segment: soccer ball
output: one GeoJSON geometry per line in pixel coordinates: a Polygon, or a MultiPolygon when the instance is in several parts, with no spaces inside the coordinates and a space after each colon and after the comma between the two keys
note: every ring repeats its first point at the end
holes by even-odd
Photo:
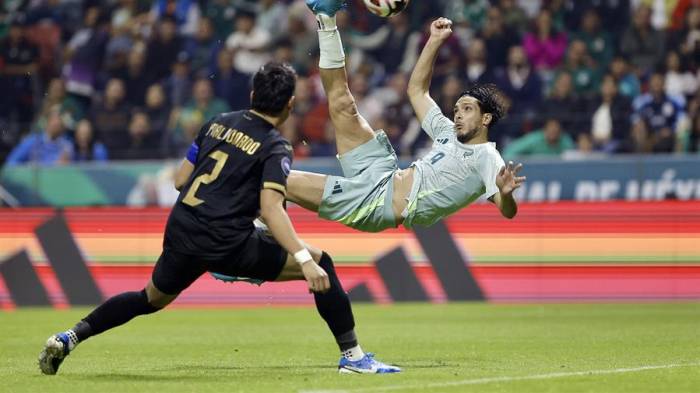
{"type": "Polygon", "coordinates": [[[405,9],[409,2],[409,0],[363,0],[365,5],[370,12],[381,17],[391,17],[399,13],[405,9]]]}

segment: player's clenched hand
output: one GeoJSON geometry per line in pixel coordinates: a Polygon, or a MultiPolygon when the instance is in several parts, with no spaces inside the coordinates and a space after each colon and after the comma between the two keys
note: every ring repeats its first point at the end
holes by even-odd
{"type": "Polygon", "coordinates": [[[451,35],[452,31],[452,20],[442,17],[432,22],[430,27],[430,31],[431,37],[439,40],[443,41],[451,35]]]}
{"type": "Polygon", "coordinates": [[[496,184],[502,194],[506,195],[512,193],[515,189],[519,188],[526,179],[524,176],[520,177],[517,176],[518,172],[522,169],[523,165],[524,164],[520,163],[516,166],[514,166],[513,162],[509,161],[507,165],[501,169],[496,178],[496,184]]]}
{"type": "Polygon", "coordinates": [[[302,265],[302,271],[305,278],[307,282],[308,287],[311,292],[318,293],[323,293],[327,292],[330,288],[330,284],[328,276],[326,272],[315,262],[312,260],[307,262],[302,265]]]}

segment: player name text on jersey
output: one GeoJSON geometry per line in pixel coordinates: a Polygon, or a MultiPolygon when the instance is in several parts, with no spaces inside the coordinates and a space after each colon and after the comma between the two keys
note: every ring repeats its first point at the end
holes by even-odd
{"type": "Polygon", "coordinates": [[[222,140],[243,151],[249,155],[253,155],[261,145],[261,143],[253,139],[241,131],[224,126],[217,123],[212,123],[207,132],[206,136],[220,140],[222,140]]]}

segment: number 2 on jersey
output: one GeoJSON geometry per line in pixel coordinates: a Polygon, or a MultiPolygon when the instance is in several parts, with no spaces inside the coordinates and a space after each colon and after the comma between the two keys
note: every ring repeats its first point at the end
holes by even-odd
{"type": "Polygon", "coordinates": [[[217,161],[211,173],[207,174],[202,174],[195,178],[186,195],[182,200],[183,203],[195,207],[205,202],[204,200],[197,198],[195,195],[201,184],[209,184],[216,180],[220,174],[228,158],[228,154],[218,150],[211,153],[208,157],[217,161]]]}

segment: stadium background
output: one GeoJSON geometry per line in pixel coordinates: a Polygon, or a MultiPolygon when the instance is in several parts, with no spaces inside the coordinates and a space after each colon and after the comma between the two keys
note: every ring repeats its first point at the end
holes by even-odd
{"type": "MultiPolygon", "coordinates": [[[[700,99],[698,95],[700,55],[700,3],[688,0],[656,1],[479,0],[412,2],[406,12],[387,21],[371,16],[357,0],[339,19],[348,58],[349,78],[361,112],[376,129],[385,128],[404,166],[426,149],[429,141],[414,118],[405,91],[408,74],[425,39],[427,23],[440,15],[455,20],[455,34],[446,44],[436,66],[431,92],[447,115],[463,87],[476,80],[495,83],[511,97],[510,114],[491,134],[505,157],[524,161],[528,184],[518,192],[520,215],[513,221],[502,220],[490,205],[478,204],[445,221],[486,298],[493,301],[578,301],[700,299],[700,175],[700,99]]],[[[104,296],[143,285],[158,254],[168,210],[176,195],[170,183],[173,171],[196,130],[211,114],[247,107],[250,74],[267,59],[289,60],[299,72],[295,113],[281,129],[295,147],[295,168],[337,174],[332,128],[317,69],[318,54],[314,21],[302,1],[103,1],[5,1],[0,9],[0,80],[3,92],[0,104],[0,202],[0,261],[26,251],[54,306],[69,304],[33,231],[60,209],[104,296]]],[[[446,301],[446,296],[414,234],[399,229],[373,235],[354,232],[293,207],[289,211],[301,237],[332,252],[347,290],[365,284],[375,302],[393,300],[372,264],[396,247],[401,247],[432,302],[446,301]]],[[[302,285],[227,286],[205,277],[177,302],[183,304],[312,303],[302,285]]],[[[0,308],[14,307],[6,285],[0,279],[0,308]]]]}

